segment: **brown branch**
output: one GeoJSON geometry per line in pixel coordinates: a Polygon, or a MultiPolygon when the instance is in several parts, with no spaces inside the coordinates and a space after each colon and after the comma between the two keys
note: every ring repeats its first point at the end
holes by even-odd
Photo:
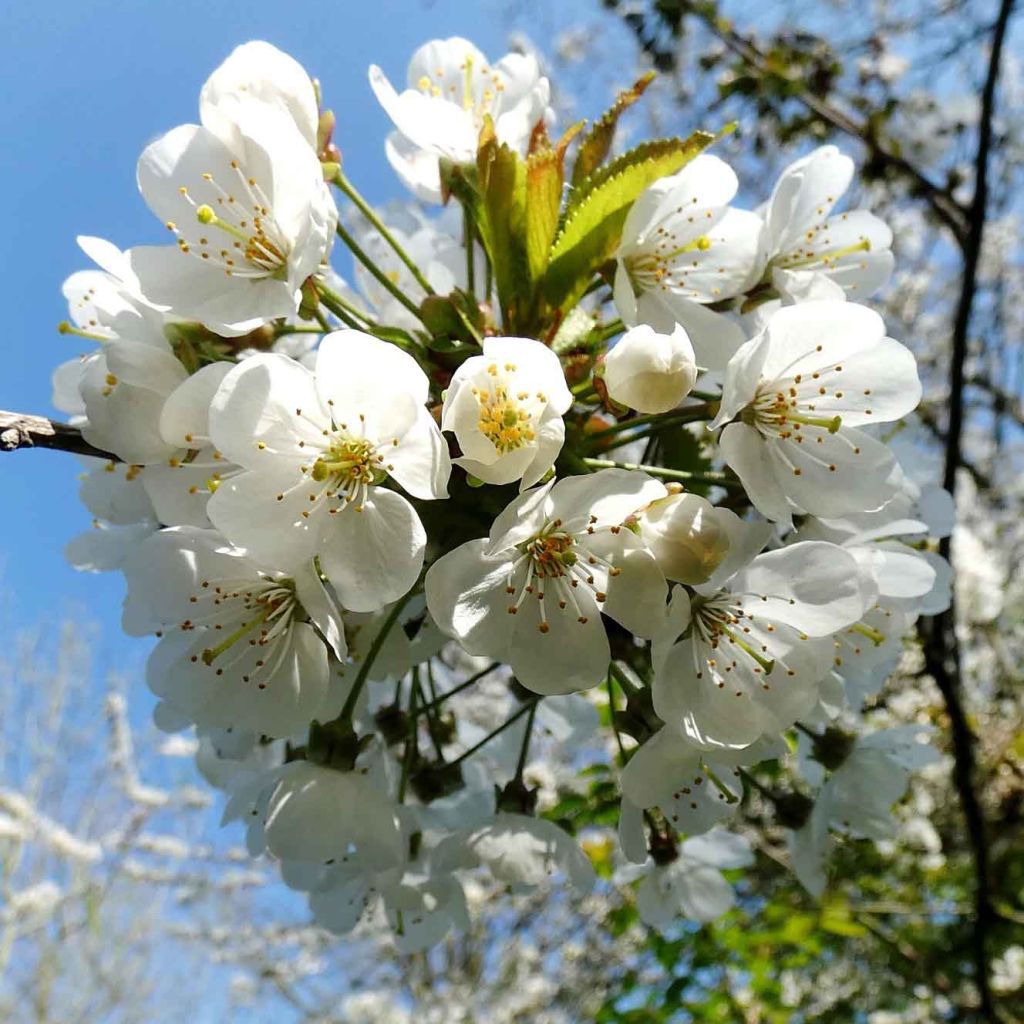
{"type": "MultiPolygon", "coordinates": [[[[831,127],[859,140],[876,160],[910,181],[914,189],[926,199],[938,218],[949,228],[961,246],[966,245],[970,230],[969,214],[948,190],[933,182],[926,174],[904,157],[886,146],[865,121],[860,121],[828,100],[816,94],[805,86],[792,96],[831,127]]],[[[771,64],[752,39],[735,30],[730,22],[705,5],[694,5],[686,0],[681,0],[681,11],[695,16],[706,26],[707,30],[754,71],[763,76],[769,74],[778,76],[779,70],[771,64]]],[[[794,85],[803,85],[800,79],[786,78],[794,85]]]]}
{"type": "MultiPolygon", "coordinates": [[[[954,780],[963,810],[974,861],[975,884],[972,953],[982,1016],[991,1023],[998,1020],[989,978],[988,936],[997,917],[993,903],[986,823],[975,787],[975,736],[969,724],[963,703],[960,655],[956,631],[955,590],[949,610],[921,624],[925,663],[944,699],[950,722],[954,759],[954,780]]],[[[1004,40],[1015,0],[1001,0],[998,16],[992,28],[991,50],[981,100],[981,112],[975,161],[975,188],[968,214],[968,232],[963,244],[963,273],[953,329],[949,373],[949,419],[947,431],[943,486],[955,496],[957,474],[964,462],[962,448],[965,376],[969,329],[977,287],[977,276],[988,206],[988,167],[992,143],[996,92],[1004,40]]],[[[950,537],[941,541],[940,550],[946,558],[950,556],[950,537]]]]}
{"type": "Polygon", "coordinates": [[[122,461],[116,456],[92,445],[83,438],[80,428],[39,416],[4,411],[0,411],[0,451],[8,452],[24,448],[41,448],[65,451],[73,454],[97,457],[105,460],[122,461]]]}

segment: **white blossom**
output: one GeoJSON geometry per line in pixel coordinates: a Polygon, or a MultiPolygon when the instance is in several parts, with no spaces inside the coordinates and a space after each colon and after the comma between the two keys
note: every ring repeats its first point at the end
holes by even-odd
{"type": "Polygon", "coordinates": [[[558,357],[543,343],[523,338],[486,338],[483,344],[483,354],[466,359],[452,377],[442,408],[441,429],[453,431],[463,454],[454,461],[471,475],[487,483],[503,484],[521,480],[521,491],[536,484],[552,466],[564,442],[564,422],[562,418],[573,402],[558,357]]]}
{"type": "Polygon", "coordinates": [[[693,348],[685,330],[678,324],[670,334],[659,334],[647,325],[640,325],[627,331],[606,356],[604,363],[604,380],[609,396],[618,403],[642,413],[664,413],[676,407],[689,392],[696,380],[697,370],[693,348]]]}
{"type": "Polygon", "coordinates": [[[900,343],[885,336],[884,324],[876,312],[854,304],[823,301],[784,307],[772,316],[766,328],[736,353],[727,370],[721,407],[712,427],[726,425],[719,440],[723,456],[740,478],[756,508],[769,519],[789,524],[794,511],[828,517],[880,507],[893,497],[898,486],[897,465],[889,448],[859,427],[898,419],[916,407],[922,392],[913,355],[900,343]]]}
{"type": "Polygon", "coordinates": [[[227,374],[214,400],[210,416],[211,438],[220,452],[245,471],[222,482],[208,504],[209,517],[225,535],[267,563],[288,565],[317,555],[346,609],[372,612],[407,592],[418,576],[424,557],[425,535],[415,508],[396,491],[382,485],[390,478],[420,500],[445,497],[450,464],[444,440],[426,407],[428,379],[412,358],[394,346],[358,331],[342,330],[325,337],[319,348],[315,373],[276,353],[253,356],[227,374]]]}
{"type": "Polygon", "coordinates": [[[521,684],[542,694],[565,693],[595,685],[605,677],[609,658],[608,640],[600,616],[605,613],[639,636],[649,636],[664,618],[665,581],[655,561],[635,535],[620,525],[642,505],[665,494],[664,486],[641,473],[610,468],[591,475],[572,477],[523,493],[495,521],[489,537],[468,542],[442,557],[428,571],[425,583],[428,605],[438,626],[471,653],[507,661],[521,684]]]}
{"type": "Polygon", "coordinates": [[[654,182],[629,210],[618,251],[614,298],[619,314],[627,325],[645,324],[662,334],[671,335],[679,323],[686,330],[701,367],[720,371],[743,341],[741,330],[733,320],[705,307],[740,294],[761,274],[762,221],[756,215],[728,206],[739,187],[735,172],[717,157],[701,154],[675,175],[654,182]]]}
{"type": "Polygon", "coordinates": [[[814,278],[826,277],[836,290],[856,299],[866,299],[887,283],[893,268],[892,231],[878,218],[864,209],[832,215],[833,207],[849,186],[854,172],[854,162],[834,146],[827,145],[794,162],[783,171],[763,212],[765,227],[764,242],[768,257],[771,282],[782,295],[799,300],[814,283],[814,278]]]}
{"type": "Polygon", "coordinates": [[[125,568],[128,587],[123,626],[131,636],[157,631],[162,638],[149,659],[146,679],[155,694],[189,721],[205,726],[232,726],[274,736],[287,736],[303,728],[319,713],[327,697],[329,677],[327,647],[317,634],[317,629],[329,640],[337,657],[346,655],[339,611],[310,563],[294,566],[289,573],[266,570],[241,551],[228,545],[216,531],[182,527],[162,531],[146,541],[125,568]]]}
{"type": "Polygon", "coordinates": [[[487,116],[492,120],[498,140],[523,153],[535,126],[547,113],[550,91],[548,80],[542,76],[535,57],[512,53],[493,64],[469,41],[454,37],[425,43],[412,57],[407,72],[407,88],[399,94],[377,65],[371,65],[369,76],[375,95],[398,130],[388,138],[387,157],[398,175],[418,197],[427,201],[441,200],[440,157],[460,165],[475,162],[480,131],[487,116]]]}
{"type": "Polygon", "coordinates": [[[131,266],[148,301],[183,318],[199,320],[214,332],[229,336],[244,335],[269,320],[294,314],[299,306],[302,283],[317,271],[329,252],[337,218],[336,208],[324,181],[321,166],[289,111],[280,105],[250,99],[216,107],[218,116],[210,117],[210,104],[202,105],[203,125],[184,125],[170,131],[144,150],[138,165],[138,185],[148,205],[176,237],[176,245],[138,247],[129,252],[131,266]]]}

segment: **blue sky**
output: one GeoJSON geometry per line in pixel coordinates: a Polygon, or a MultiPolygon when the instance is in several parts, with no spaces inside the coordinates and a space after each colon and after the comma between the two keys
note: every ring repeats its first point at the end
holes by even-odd
{"type": "MultiPolygon", "coordinates": [[[[414,48],[431,37],[466,34],[491,55],[505,52],[509,31],[522,30],[543,45],[578,12],[594,15],[596,3],[577,0],[552,5],[451,0],[376,0],[372,3],[253,0],[181,0],[141,3],[130,0],[56,0],[6,5],[0,42],[0,130],[5,145],[0,167],[0,255],[7,312],[5,373],[0,376],[0,409],[54,414],[49,403],[51,369],[81,351],[79,339],[58,336],[55,326],[66,314],[59,287],[67,274],[88,264],[74,243],[76,234],[98,234],[122,246],[164,240],[159,226],[138,195],[134,181],[137,156],[148,141],[177,124],[195,120],[198,91],[206,76],[239,42],[263,37],[295,55],[324,84],[325,99],[338,115],[337,135],[349,175],[372,201],[384,201],[402,192],[384,160],[382,145],[388,126],[368,87],[365,68],[374,61],[399,80],[414,48]]],[[[0,554],[0,623],[9,628],[83,609],[101,625],[101,662],[121,666],[141,649],[118,632],[122,585],[117,575],[97,576],[76,573],[63,562],[62,546],[90,523],[77,498],[76,461],[63,453],[18,452],[0,459],[0,476],[5,512],[0,554]]],[[[348,272],[345,254],[335,254],[339,271],[348,272]]]]}

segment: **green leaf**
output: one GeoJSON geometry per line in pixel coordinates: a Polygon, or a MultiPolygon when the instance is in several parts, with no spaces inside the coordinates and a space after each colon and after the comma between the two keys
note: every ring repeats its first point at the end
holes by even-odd
{"type": "Polygon", "coordinates": [[[578,186],[598,168],[606,159],[610,150],[618,120],[623,112],[636,103],[656,76],[656,72],[652,71],[644,75],[629,89],[619,93],[614,103],[590,129],[581,142],[573,170],[572,181],[573,186],[578,186]]]}
{"type": "Polygon", "coordinates": [[[544,295],[550,305],[568,310],[580,299],[597,267],[612,257],[620,241],[622,231],[629,209],[646,188],[658,179],[675,173],[711,143],[715,137],[708,133],[696,132],[687,139],[669,139],[647,142],[629,151],[591,175],[573,193],[565,213],[562,227],[551,249],[548,268],[543,281],[544,295]]]}
{"type": "Polygon", "coordinates": [[[477,225],[493,269],[504,321],[507,326],[514,320],[515,311],[527,301],[531,291],[526,234],[527,163],[512,149],[497,140],[489,117],[481,132],[477,161],[479,204],[477,211],[477,225]]]}
{"type": "Polygon", "coordinates": [[[554,149],[546,142],[528,155],[526,173],[526,245],[528,266],[532,282],[538,280],[547,268],[551,246],[558,228],[564,177],[564,163],[566,151],[571,141],[583,127],[582,121],[568,127],[554,149]]]}

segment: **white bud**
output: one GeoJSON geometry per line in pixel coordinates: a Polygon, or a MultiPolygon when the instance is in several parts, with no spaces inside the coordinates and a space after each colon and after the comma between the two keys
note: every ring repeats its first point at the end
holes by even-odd
{"type": "Polygon", "coordinates": [[[614,401],[643,413],[663,413],[675,408],[693,386],[697,373],[695,355],[689,338],[682,326],[677,325],[671,335],[659,334],[649,326],[641,325],[628,330],[606,357],[604,365],[604,379],[609,395],[614,401]]]}
{"type": "Polygon", "coordinates": [[[668,579],[692,585],[706,582],[722,562],[729,550],[730,538],[728,527],[715,507],[703,498],[693,494],[672,494],[651,504],[640,519],[642,537],[668,579]]]}

